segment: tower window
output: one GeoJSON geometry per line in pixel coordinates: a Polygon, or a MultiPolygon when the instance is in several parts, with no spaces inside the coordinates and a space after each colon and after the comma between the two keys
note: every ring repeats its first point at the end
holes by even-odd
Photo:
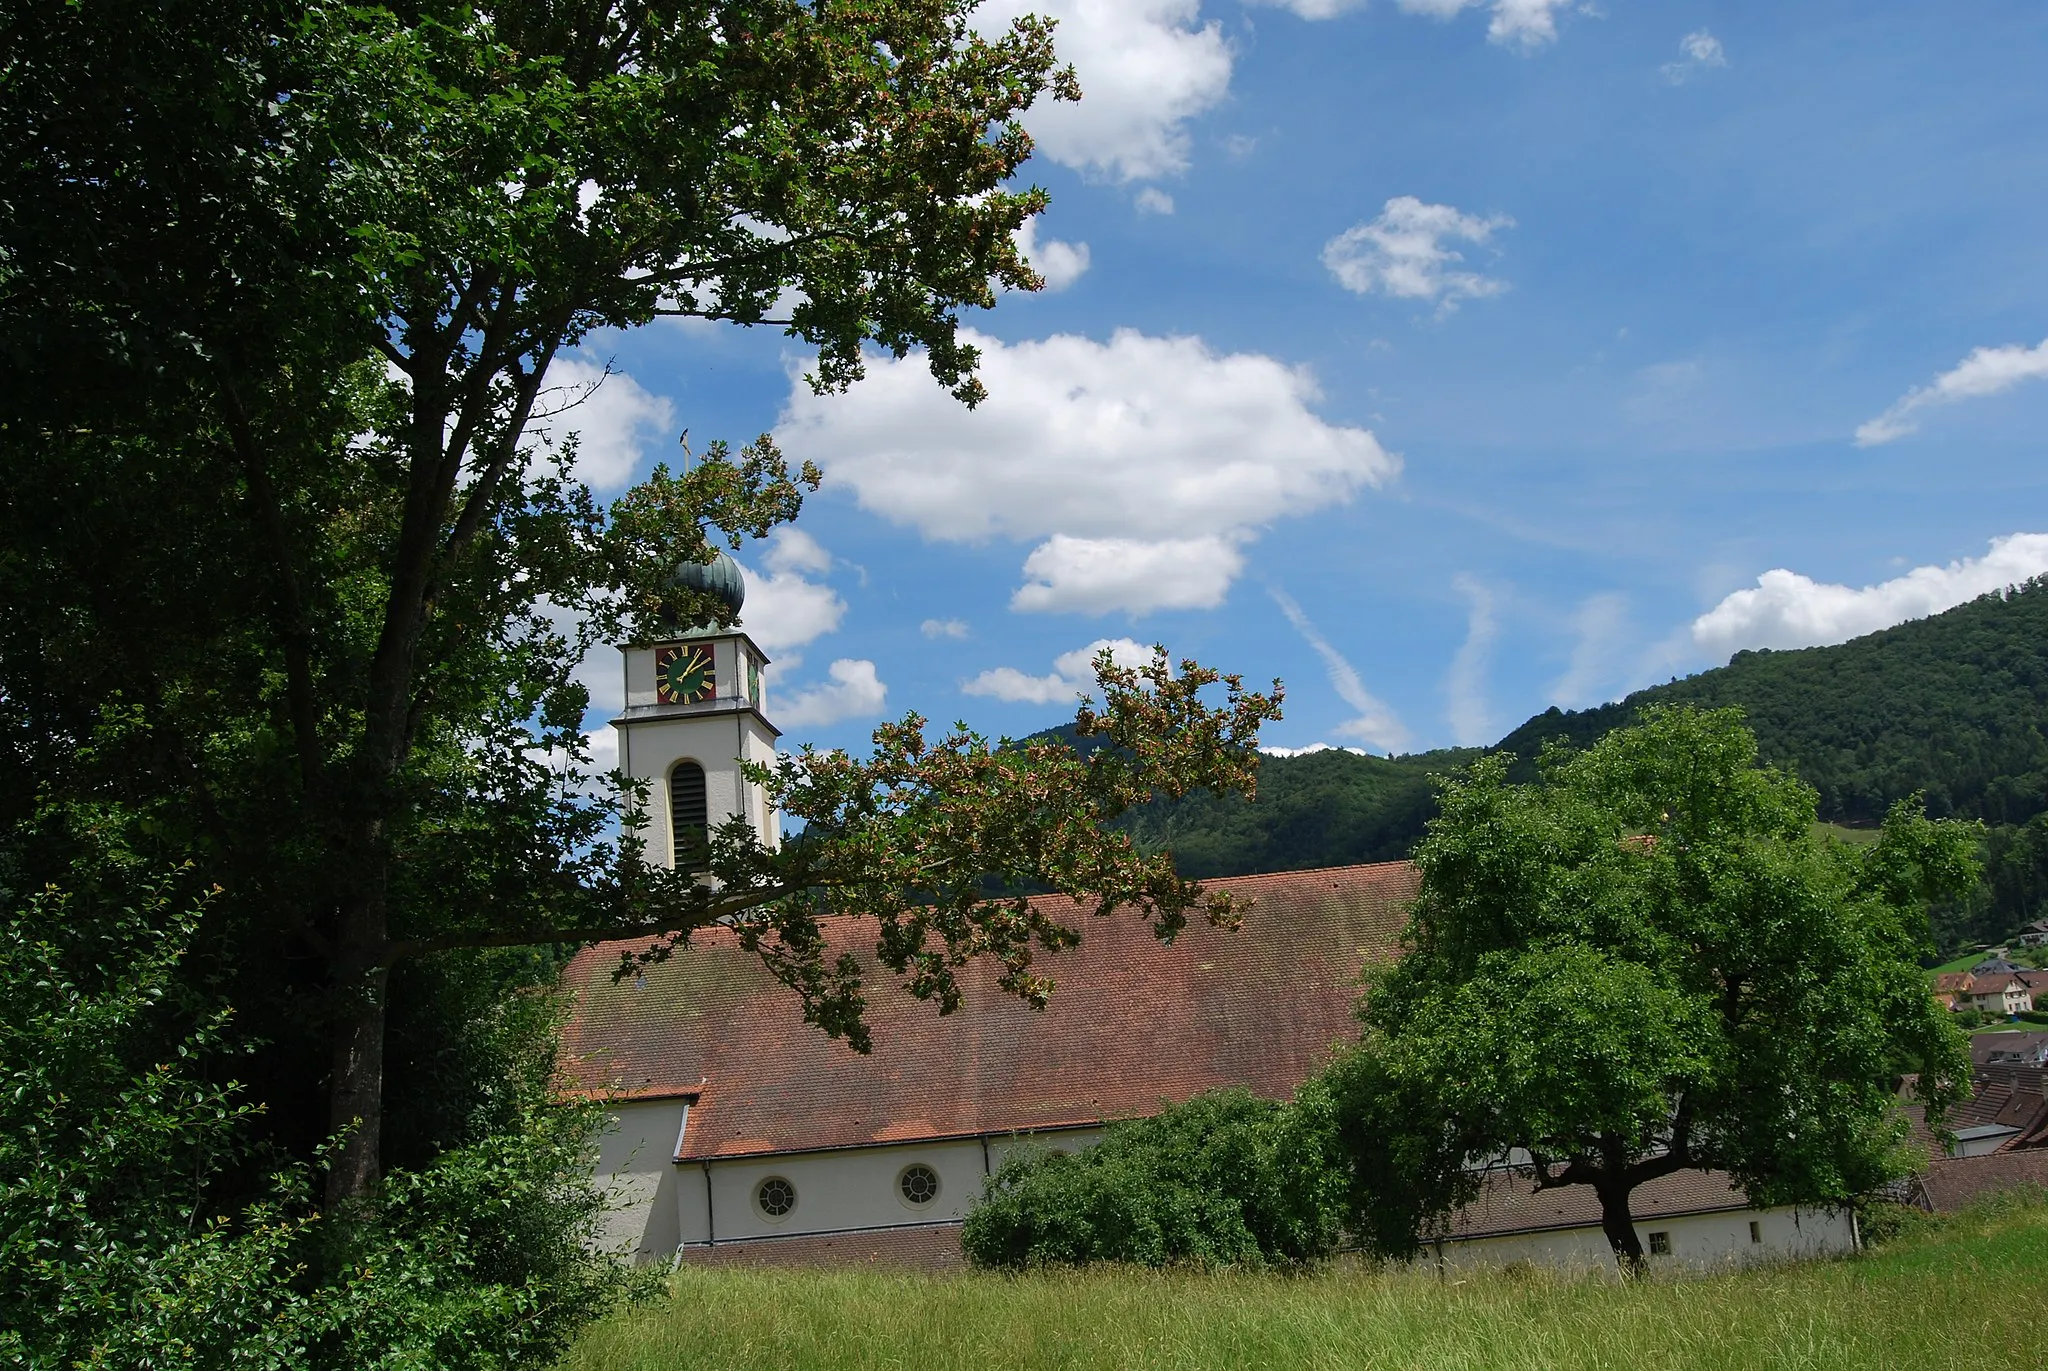
{"type": "Polygon", "coordinates": [[[682,761],[674,767],[669,776],[669,796],[673,847],[676,868],[687,870],[698,864],[708,843],[708,804],[705,770],[694,761],[682,761]]]}

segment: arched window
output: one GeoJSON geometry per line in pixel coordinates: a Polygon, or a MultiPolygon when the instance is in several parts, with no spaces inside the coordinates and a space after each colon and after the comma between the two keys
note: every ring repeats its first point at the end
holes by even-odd
{"type": "Polygon", "coordinates": [[[668,781],[673,849],[676,869],[691,870],[702,865],[702,856],[708,841],[708,804],[705,772],[702,766],[692,761],[681,761],[672,770],[668,781]]]}

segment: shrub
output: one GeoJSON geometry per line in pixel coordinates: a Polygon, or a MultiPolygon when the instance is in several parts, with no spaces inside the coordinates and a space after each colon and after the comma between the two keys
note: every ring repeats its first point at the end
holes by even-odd
{"type": "Polygon", "coordinates": [[[234,1082],[212,1079],[236,1057],[227,1010],[195,1004],[173,977],[197,913],[176,914],[163,885],[112,911],[49,889],[0,914],[0,1236],[0,1365],[35,1367],[486,1368],[552,1364],[580,1326],[633,1288],[636,1277],[588,1247],[603,1203],[589,1182],[585,1150],[595,1116],[549,1097],[547,1043],[531,1003],[506,1005],[505,1041],[528,1043],[527,1069],[514,1077],[501,1127],[414,1170],[394,1172],[374,1199],[349,1215],[320,1215],[310,1203],[311,1176],[285,1170],[256,1203],[222,1201],[213,1194],[222,1169],[243,1154],[250,1110],[234,1082]]]}
{"type": "Polygon", "coordinates": [[[962,1244],[974,1265],[1003,1269],[1116,1261],[1157,1267],[1176,1264],[1257,1266],[1301,1264],[1329,1256],[1339,1240],[1343,1185],[1332,1159],[1334,1128],[1328,1096],[1313,1082],[1290,1104],[1262,1100],[1241,1089],[1205,1094],[1154,1117],[1113,1124],[1098,1145],[1074,1155],[1027,1149],[1003,1165],[966,1221],[962,1244]]]}

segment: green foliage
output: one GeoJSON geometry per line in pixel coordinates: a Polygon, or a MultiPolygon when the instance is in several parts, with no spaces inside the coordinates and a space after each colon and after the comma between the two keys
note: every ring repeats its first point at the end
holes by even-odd
{"type": "Polygon", "coordinates": [[[1241,1090],[1211,1092],[1150,1118],[1113,1124],[1099,1144],[1074,1154],[1027,1149],[1004,1164],[966,1220],[962,1245],[975,1265],[1011,1269],[1110,1262],[1144,1265],[1258,1266],[1299,1264],[1327,1257],[1337,1246],[1342,1194],[1332,1154],[1334,1122],[1329,1098],[1313,1083],[1286,1105],[1258,1099],[1241,1090]]]}
{"type": "Polygon", "coordinates": [[[1969,1076],[1960,1035],[1929,997],[1916,963],[1928,949],[1926,904],[1958,894],[1972,875],[1970,826],[1929,820],[1911,805],[1894,806],[1876,843],[1858,849],[1815,834],[1813,791],[1756,760],[1756,743],[1734,712],[1651,705],[1639,726],[1613,731],[1584,753],[1550,750],[1538,784],[1513,784],[1507,756],[1486,757],[1449,784],[1416,858],[1423,879],[1406,936],[1410,952],[1371,986],[1362,1010],[1365,1040],[1328,1074],[1354,1164],[1361,1236],[1398,1256],[1471,1191],[1469,1161],[1525,1150],[1540,1185],[1592,1185],[1618,1256],[1639,1263],[1626,1197],[1635,1184],[1687,1167],[1727,1170],[1761,1203],[1842,1203],[1896,1173],[1904,1124],[1892,1106],[1896,1073],[1915,1069],[1930,1120],[1938,1124],[1969,1076]]]}
{"type": "Polygon", "coordinates": [[[592,1111],[550,1103],[543,1005],[506,1034],[529,1045],[488,1134],[389,1178],[374,1201],[323,1217],[309,1205],[303,1169],[280,1170],[262,1199],[234,1205],[216,1193],[223,1167],[248,1145],[242,1127],[256,1106],[237,1083],[210,1075],[239,1057],[225,1009],[192,1014],[174,977],[197,913],[173,914],[168,882],[146,887],[134,906],[107,907],[69,892],[46,890],[0,915],[0,1192],[0,1364],[40,1367],[231,1366],[257,1368],[487,1368],[550,1364],[573,1331],[635,1288],[625,1270],[586,1249],[602,1207],[586,1176],[592,1111]]]}

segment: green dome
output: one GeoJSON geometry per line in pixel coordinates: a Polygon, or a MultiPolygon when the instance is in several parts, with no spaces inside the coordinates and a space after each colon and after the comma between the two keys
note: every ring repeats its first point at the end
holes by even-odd
{"type": "Polygon", "coordinates": [[[730,555],[720,550],[709,564],[686,562],[679,566],[669,579],[669,584],[680,591],[708,594],[728,608],[732,618],[737,619],[745,599],[745,583],[740,567],[730,555]]]}

